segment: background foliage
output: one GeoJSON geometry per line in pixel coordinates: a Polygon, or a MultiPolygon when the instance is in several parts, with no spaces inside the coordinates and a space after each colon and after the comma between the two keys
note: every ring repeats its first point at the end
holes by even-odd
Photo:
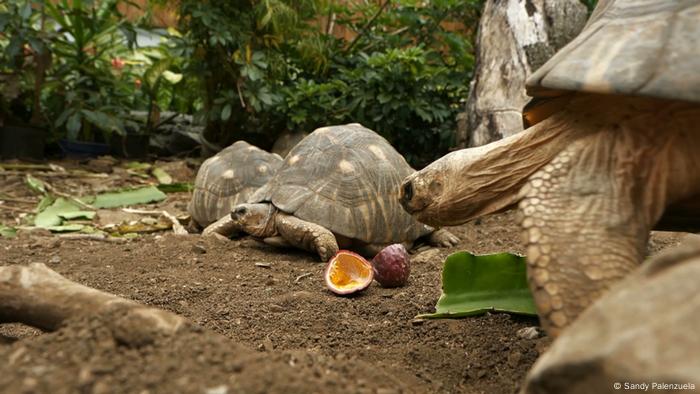
{"type": "MultiPolygon", "coordinates": [[[[163,111],[193,114],[206,124],[205,138],[222,147],[240,138],[269,149],[277,136],[285,131],[309,132],[320,126],[358,122],[381,133],[417,168],[447,152],[452,145],[457,114],[462,109],[474,65],[473,45],[483,0],[389,0],[355,1],[327,0],[241,0],[219,1],[182,0],[176,5],[180,22],[176,29],[151,29],[151,6],[170,3],[164,0],[147,2],[140,19],[128,19],[119,11],[132,2],[123,0],[7,0],[0,4],[0,81],[5,86],[0,95],[0,116],[53,128],[55,138],[106,140],[111,133],[150,132],[158,126],[163,111]],[[147,44],[139,43],[136,38],[146,34],[157,39],[147,44]],[[133,111],[146,112],[136,124],[133,111]]],[[[582,0],[592,9],[596,0],[582,0]]]]}
{"type": "Polygon", "coordinates": [[[185,74],[199,76],[204,98],[202,110],[208,122],[207,138],[222,145],[241,137],[263,147],[269,147],[275,136],[285,130],[309,132],[318,127],[333,124],[358,122],[383,134],[415,165],[421,165],[446,152],[451,144],[456,114],[460,109],[460,102],[466,95],[473,65],[472,42],[479,16],[480,0],[445,0],[429,2],[410,1],[341,3],[328,1],[235,1],[215,4],[191,0],[183,0],[180,10],[185,34],[180,42],[193,57],[185,74]],[[351,41],[329,33],[331,24],[358,33],[351,41]],[[448,22],[459,23],[463,28],[449,30],[445,27],[448,22]]]}

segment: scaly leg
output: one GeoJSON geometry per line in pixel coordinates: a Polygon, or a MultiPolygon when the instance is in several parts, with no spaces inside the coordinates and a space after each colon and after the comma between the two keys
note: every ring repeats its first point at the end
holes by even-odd
{"type": "Polygon", "coordinates": [[[239,224],[233,221],[229,213],[215,222],[206,227],[202,232],[202,236],[222,236],[226,238],[230,238],[240,233],[241,232],[241,228],[239,224]]]}
{"type": "Polygon", "coordinates": [[[322,261],[328,261],[339,250],[337,242],[333,234],[327,229],[317,224],[305,221],[290,215],[279,212],[276,218],[276,228],[279,234],[292,245],[305,250],[317,253],[322,261]]]}
{"type": "Polygon", "coordinates": [[[443,247],[450,247],[455,246],[459,243],[460,239],[449,231],[444,229],[438,229],[428,235],[428,241],[432,246],[443,247]]]}
{"type": "Polygon", "coordinates": [[[649,232],[662,215],[667,205],[698,193],[700,177],[700,160],[695,150],[700,144],[700,133],[697,126],[700,113],[697,109],[689,110],[687,105],[644,99],[628,99],[621,104],[622,99],[604,99],[598,113],[587,125],[598,130],[575,140],[549,163],[531,177],[521,192],[520,215],[524,238],[527,245],[528,278],[542,323],[547,331],[555,336],[614,283],[628,274],[643,261],[649,232]]]}

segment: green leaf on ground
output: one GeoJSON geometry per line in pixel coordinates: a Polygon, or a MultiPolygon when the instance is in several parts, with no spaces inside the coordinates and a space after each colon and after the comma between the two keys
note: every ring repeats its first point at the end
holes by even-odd
{"type": "Polygon", "coordinates": [[[10,227],[0,224],[0,237],[11,238],[15,237],[17,232],[18,231],[14,228],[10,227]]]}
{"type": "Polygon", "coordinates": [[[129,162],[124,165],[127,169],[129,169],[139,171],[146,171],[150,169],[152,165],[148,163],[137,162],[135,161],[133,162],[129,162]]]}
{"type": "Polygon", "coordinates": [[[494,311],[528,315],[536,315],[535,305],[527,284],[525,257],[507,253],[484,255],[474,255],[467,252],[458,252],[449,256],[445,262],[442,275],[443,285],[443,292],[437,303],[435,313],[418,315],[417,318],[451,318],[471,316],[482,314],[488,311],[494,311]]]}
{"type": "Polygon", "coordinates": [[[163,184],[159,184],[157,187],[159,190],[165,193],[189,192],[193,190],[193,184],[188,182],[179,182],[181,183],[163,184]]]}
{"type": "Polygon", "coordinates": [[[29,174],[27,174],[25,179],[28,186],[35,192],[39,194],[46,194],[47,192],[45,185],[42,181],[36,178],[29,174]]]}
{"type": "Polygon", "coordinates": [[[104,193],[96,196],[91,205],[96,208],[109,208],[126,206],[161,201],[168,197],[154,186],[143,187],[143,188],[114,192],[104,193]]]}
{"type": "Polygon", "coordinates": [[[47,228],[54,226],[60,226],[63,222],[63,217],[66,215],[70,215],[76,212],[83,212],[81,208],[76,204],[64,198],[58,198],[49,206],[39,212],[34,219],[34,225],[38,227],[47,228]]]}
{"type": "Polygon", "coordinates": [[[153,176],[157,179],[160,184],[162,184],[169,185],[173,183],[173,180],[171,176],[163,169],[159,167],[155,167],[152,171],[153,176]]]}
{"type": "Polygon", "coordinates": [[[60,217],[66,220],[82,219],[86,219],[91,220],[93,219],[96,213],[93,211],[75,211],[73,212],[67,212],[59,214],[60,217]]]}
{"type": "Polygon", "coordinates": [[[45,195],[36,207],[35,212],[40,212],[44,210],[52,204],[54,203],[55,199],[54,197],[50,195],[45,195]]]}
{"type": "Polygon", "coordinates": [[[49,230],[49,231],[54,232],[78,232],[83,230],[86,226],[81,224],[68,224],[66,225],[49,226],[45,228],[49,230]]]}

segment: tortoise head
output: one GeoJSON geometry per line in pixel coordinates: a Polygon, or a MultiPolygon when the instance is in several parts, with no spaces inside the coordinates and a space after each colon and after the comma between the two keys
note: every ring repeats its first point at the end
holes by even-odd
{"type": "Polygon", "coordinates": [[[275,232],[274,219],[276,210],[272,204],[268,203],[256,203],[252,204],[241,204],[234,207],[231,213],[231,218],[242,230],[251,235],[262,238],[274,236],[275,232]]]}
{"type": "Polygon", "coordinates": [[[518,192],[531,172],[535,170],[541,163],[532,159],[532,164],[521,157],[529,158],[527,155],[510,154],[509,150],[518,145],[531,145],[519,135],[515,138],[507,138],[485,146],[465,149],[449,153],[423,169],[412,174],[403,181],[400,191],[400,200],[405,210],[413,215],[418,221],[434,226],[456,225],[481,216],[499,211],[517,202],[518,192]]]}

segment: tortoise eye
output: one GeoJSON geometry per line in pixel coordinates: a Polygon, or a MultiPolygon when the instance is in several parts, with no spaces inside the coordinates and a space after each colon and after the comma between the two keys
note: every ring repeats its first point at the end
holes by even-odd
{"type": "Polygon", "coordinates": [[[409,181],[404,184],[402,189],[403,193],[402,199],[405,201],[411,201],[411,200],[413,196],[413,190],[412,183],[409,181]]]}
{"type": "Polygon", "coordinates": [[[245,207],[237,207],[232,211],[231,216],[234,219],[243,215],[247,212],[247,208],[245,207]]]}

